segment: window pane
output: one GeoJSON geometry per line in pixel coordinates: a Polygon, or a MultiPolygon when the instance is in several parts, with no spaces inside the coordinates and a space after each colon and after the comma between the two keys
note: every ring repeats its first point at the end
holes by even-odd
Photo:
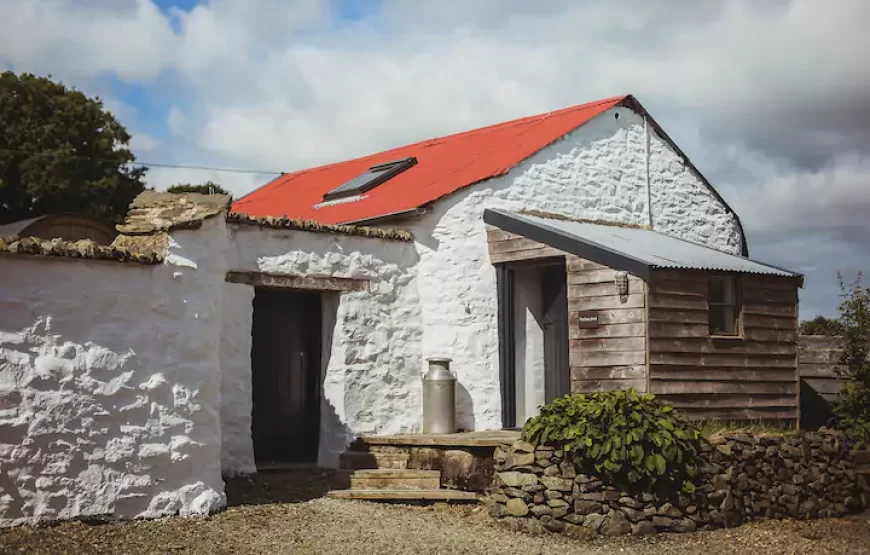
{"type": "Polygon", "coordinates": [[[324,197],[326,201],[338,198],[351,196],[361,194],[415,165],[418,161],[413,157],[373,166],[363,173],[342,184],[328,192],[324,197]]]}
{"type": "Polygon", "coordinates": [[[730,277],[720,276],[715,276],[708,279],[709,287],[709,302],[718,303],[735,304],[735,286],[734,279],[730,277]]]}
{"type": "Polygon", "coordinates": [[[715,305],[709,307],[709,330],[711,335],[736,335],[736,325],[734,307],[725,305],[715,305]]]}

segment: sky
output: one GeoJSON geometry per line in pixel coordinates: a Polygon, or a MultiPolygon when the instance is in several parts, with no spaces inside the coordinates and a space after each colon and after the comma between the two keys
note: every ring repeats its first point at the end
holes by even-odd
{"type": "Polygon", "coordinates": [[[432,137],[621,94],[634,94],[742,218],[753,258],[806,274],[806,286],[801,292],[801,318],[835,315],[839,301],[838,271],[850,281],[860,270],[870,270],[870,28],[870,3],[865,0],[656,0],[591,1],[573,0],[231,0],[0,0],[0,68],[50,76],[102,100],[133,135],[132,148],[140,161],[254,170],[261,173],[238,173],[153,167],[146,176],[149,184],[162,189],[174,183],[214,180],[239,196],[269,181],[274,174],[345,159],[432,137]]]}

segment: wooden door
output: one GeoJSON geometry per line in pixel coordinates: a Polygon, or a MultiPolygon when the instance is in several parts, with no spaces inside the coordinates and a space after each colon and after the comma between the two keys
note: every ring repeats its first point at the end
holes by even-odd
{"type": "Polygon", "coordinates": [[[263,288],[256,288],[254,303],[252,339],[252,368],[253,390],[252,430],[255,458],[258,463],[273,462],[288,462],[297,463],[316,462],[319,436],[321,308],[319,295],[315,293],[263,288]]]}
{"type": "Polygon", "coordinates": [[[544,339],[544,385],[545,401],[549,402],[570,392],[570,380],[568,326],[567,282],[564,261],[560,264],[549,266],[544,270],[542,278],[544,339]]]}

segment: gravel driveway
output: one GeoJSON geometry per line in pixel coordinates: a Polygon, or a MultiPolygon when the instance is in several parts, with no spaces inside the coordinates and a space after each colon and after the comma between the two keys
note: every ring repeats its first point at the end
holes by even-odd
{"type": "Polygon", "coordinates": [[[172,554],[232,555],[251,554],[379,554],[462,554],[583,555],[620,553],[625,555],[802,554],[870,554],[870,519],[863,517],[806,522],[785,521],[760,523],[729,530],[677,535],[662,535],[647,539],[625,538],[579,542],[553,535],[535,536],[513,531],[505,524],[491,520],[481,506],[448,506],[416,507],[361,503],[318,498],[324,486],[317,477],[300,489],[298,480],[292,480],[294,488],[282,483],[230,484],[227,491],[239,504],[209,518],[179,518],[98,525],[71,523],[45,528],[24,527],[0,531],[0,554],[56,555],[125,554],[131,555],[172,554]]]}

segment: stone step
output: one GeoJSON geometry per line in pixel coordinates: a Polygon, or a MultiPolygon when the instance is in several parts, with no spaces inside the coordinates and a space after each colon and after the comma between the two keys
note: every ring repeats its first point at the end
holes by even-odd
{"type": "Polygon", "coordinates": [[[398,490],[386,489],[352,490],[334,490],[327,493],[328,497],[338,499],[407,503],[432,502],[478,502],[478,497],[475,493],[444,489],[420,490],[398,490]]]}
{"type": "Polygon", "coordinates": [[[342,471],[336,473],[335,482],[338,489],[363,490],[436,490],[440,488],[440,472],[431,470],[378,469],[366,469],[364,470],[342,471]]]}
{"type": "Polygon", "coordinates": [[[356,470],[363,469],[406,469],[410,457],[408,453],[404,452],[378,452],[346,451],[340,455],[339,464],[340,469],[356,470]]]}

